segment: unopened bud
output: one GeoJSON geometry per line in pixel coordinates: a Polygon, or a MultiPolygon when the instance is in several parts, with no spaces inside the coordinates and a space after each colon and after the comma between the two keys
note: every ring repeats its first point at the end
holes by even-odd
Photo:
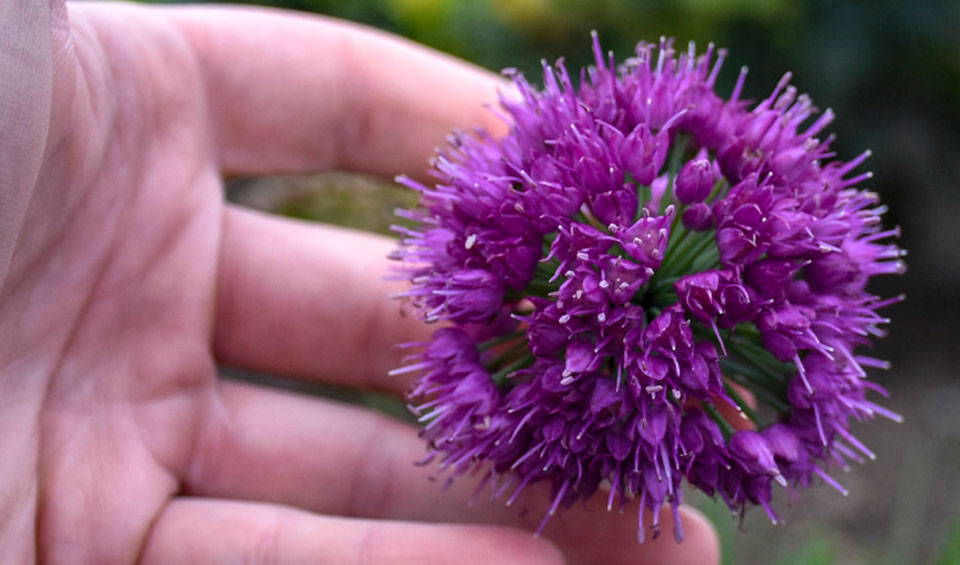
{"type": "Polygon", "coordinates": [[[714,184],[713,173],[710,161],[702,157],[688,162],[680,169],[675,182],[674,193],[677,200],[685,204],[691,204],[704,201],[710,194],[714,184]]]}

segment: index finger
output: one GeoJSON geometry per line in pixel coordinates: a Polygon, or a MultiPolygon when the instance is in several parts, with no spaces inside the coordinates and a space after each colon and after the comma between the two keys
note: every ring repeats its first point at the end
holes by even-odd
{"type": "Polygon", "coordinates": [[[428,156],[452,128],[466,128],[476,124],[495,130],[506,127],[483,106],[496,100],[496,89],[503,82],[496,75],[438,52],[381,31],[329,18],[260,8],[166,8],[195,50],[204,80],[222,169],[226,172],[248,174],[313,172],[323,170],[349,170],[391,176],[401,172],[423,172],[428,156]]]}

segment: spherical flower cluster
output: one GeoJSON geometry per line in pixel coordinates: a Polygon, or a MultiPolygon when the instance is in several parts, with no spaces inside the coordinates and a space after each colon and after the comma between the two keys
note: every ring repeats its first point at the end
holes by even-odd
{"type": "Polygon", "coordinates": [[[866,369],[886,364],[859,352],[886,321],[876,311],[899,298],[883,300],[864,290],[872,275],[903,272],[902,251],[888,240],[898,232],[881,230],[878,196],[855,187],[870,174],[851,175],[869,153],[845,163],[831,160],[830,141],[815,137],[834,119],[829,110],[819,115],[807,96],[798,94],[786,75],[769,96],[751,108],[740,96],[746,73],[742,71],[729,99],[721,99],[713,89],[725,51],[675,53],[671,41],[639,45],[635,56],[618,68],[594,38],[595,66],[582,72],[577,87],[562,63],[544,67],[544,89],[538,90],[517,74],[500,99],[511,131],[500,139],[482,131],[456,134],[432,163],[437,185],[429,187],[405,177],[399,181],[420,193],[421,208],[398,212],[417,227],[401,228],[401,272],[413,285],[404,295],[428,321],[447,321],[399,372],[419,372],[411,398],[433,458],[453,477],[478,470],[510,504],[532,482],[549,482],[554,496],[547,517],[603,489],[608,509],[639,498],[641,541],[645,535],[643,508],[653,512],[652,532],[659,534],[659,510],[668,503],[674,511],[675,535],[682,538],[677,513],[683,479],[709,495],[718,495],[736,512],[758,504],[777,522],[770,504],[774,482],[791,492],[820,479],[845,492],[827,470],[874,455],[849,432],[850,419],[897,416],[866,398],[867,390],[884,391],[866,379],[866,369]],[[720,413],[736,409],[748,424],[733,426],[720,413]],[[757,398],[759,410],[742,399],[744,388],[757,398]]]}

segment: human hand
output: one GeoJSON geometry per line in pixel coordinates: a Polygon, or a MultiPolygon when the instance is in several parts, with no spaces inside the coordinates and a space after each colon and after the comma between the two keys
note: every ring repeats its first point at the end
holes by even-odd
{"type": "Polygon", "coordinates": [[[399,363],[391,344],[427,336],[429,329],[399,314],[386,297],[393,289],[381,279],[391,241],[371,235],[273,218],[223,204],[222,175],[345,169],[385,175],[423,169],[431,150],[453,126],[498,125],[481,105],[494,99],[496,77],[410,43],[342,22],[256,9],[161,9],[130,5],[51,3],[0,7],[0,380],[0,561],[127,562],[533,563],[567,561],[583,563],[707,563],[717,561],[716,537],[705,519],[685,510],[686,541],[679,545],[667,538],[636,545],[633,518],[579,506],[551,520],[544,540],[530,535],[546,505],[546,492],[530,492],[527,515],[483,499],[468,505],[474,487],[462,480],[445,492],[427,479],[431,470],[411,465],[424,451],[415,429],[364,409],[218,379],[217,364],[400,394],[410,385],[385,373],[399,363]]]}

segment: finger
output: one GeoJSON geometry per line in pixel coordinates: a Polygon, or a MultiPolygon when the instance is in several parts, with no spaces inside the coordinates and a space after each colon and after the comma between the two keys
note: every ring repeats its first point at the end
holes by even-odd
{"type": "Polygon", "coordinates": [[[728,395],[729,400],[715,398],[715,404],[721,416],[737,430],[752,430],[756,429],[756,424],[751,417],[751,414],[755,416],[756,400],[754,394],[749,390],[735,383],[728,383],[733,390],[732,394],[728,395]],[[733,400],[736,405],[730,404],[730,400],[733,400]]]}
{"type": "MultiPolygon", "coordinates": [[[[475,497],[476,478],[462,477],[445,490],[429,476],[436,470],[412,465],[426,450],[410,426],[358,408],[237,383],[222,383],[222,404],[197,438],[195,455],[182,483],[188,492],[203,496],[230,497],[290,504],[321,513],[391,519],[491,523],[535,529],[551,502],[546,488],[532,488],[515,507],[506,507],[502,500],[490,502],[485,493],[475,497]]],[[[544,532],[575,563],[615,563],[646,559],[652,564],[669,557],[671,563],[715,563],[718,543],[709,522],[687,508],[681,509],[686,541],[677,546],[669,534],[639,546],[636,541],[636,505],[629,506],[624,514],[606,511],[604,504],[592,500],[555,515],[544,532]]]]}
{"type": "Polygon", "coordinates": [[[319,379],[327,382],[399,392],[406,389],[410,381],[387,376],[387,371],[400,365],[400,354],[394,344],[427,338],[432,330],[413,317],[401,314],[401,304],[388,298],[402,286],[383,280],[388,271],[387,253],[397,244],[386,237],[281,218],[229,206],[225,212],[218,280],[214,349],[218,361],[232,366],[293,377],[319,379]]]}
{"type": "Polygon", "coordinates": [[[142,563],[271,563],[401,564],[418,563],[431,564],[464,563],[563,564],[559,551],[548,542],[534,538],[525,532],[503,527],[387,522],[327,517],[278,505],[220,500],[183,498],[172,501],[157,520],[143,550],[142,563]]]}
{"type": "Polygon", "coordinates": [[[453,127],[466,128],[478,123],[495,129],[504,127],[482,105],[495,101],[500,79],[491,73],[400,38],[359,25],[320,17],[256,8],[183,8],[169,11],[195,49],[203,73],[223,168],[230,172],[250,174],[345,169],[385,175],[422,171],[431,152],[453,127]]]}

